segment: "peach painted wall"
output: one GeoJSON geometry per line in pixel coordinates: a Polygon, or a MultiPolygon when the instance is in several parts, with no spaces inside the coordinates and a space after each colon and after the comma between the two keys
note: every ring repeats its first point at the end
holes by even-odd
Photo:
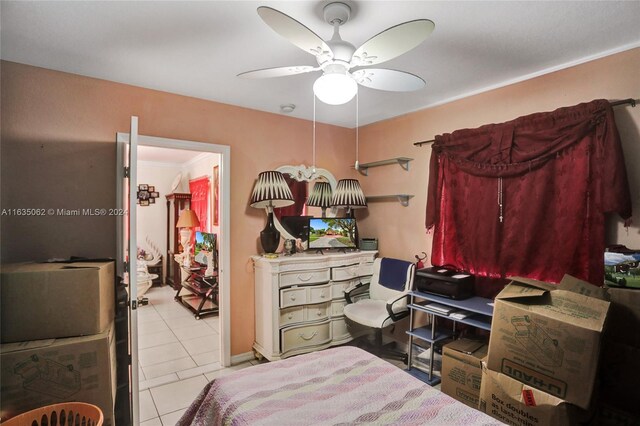
{"type": "MultiPolygon", "coordinates": [[[[369,125],[360,129],[360,162],[367,162],[402,156],[413,158],[408,173],[395,164],[369,170],[369,176],[359,178],[366,195],[405,193],[416,195],[410,201],[409,207],[403,207],[397,202],[371,202],[367,212],[357,212],[362,219],[360,226],[361,236],[379,236],[379,249],[383,255],[413,260],[415,254],[424,251],[431,255],[431,235],[427,235],[424,228],[429,158],[431,154],[430,145],[415,147],[414,142],[433,139],[435,135],[454,131],[463,128],[474,128],[484,124],[504,122],[526,114],[551,110],[600,98],[612,100],[630,98],[640,99],[640,49],[635,49],[446,104],[369,125]]],[[[617,215],[610,218],[607,235],[608,243],[619,243],[631,248],[640,248],[640,105],[634,108],[628,106],[614,108],[618,127],[620,131],[632,195],[634,214],[632,227],[625,229],[617,215]]]]}
{"type": "MultiPolygon", "coordinates": [[[[107,208],[115,205],[115,132],[128,132],[129,116],[140,116],[140,134],[205,142],[231,146],[231,299],[232,355],[249,351],[254,338],[253,313],[253,274],[249,257],[258,251],[258,235],[264,224],[264,214],[247,205],[256,173],[285,164],[309,164],[311,159],[310,122],[293,118],[12,63],[1,62],[2,139],[1,156],[2,208],[34,207],[107,208]]],[[[367,195],[378,195],[400,193],[415,194],[407,208],[396,202],[376,202],[357,212],[361,236],[379,237],[381,255],[410,259],[422,250],[430,254],[431,239],[424,231],[424,217],[430,147],[413,147],[413,142],[430,139],[436,134],[503,121],[534,112],[547,111],[597,98],[616,99],[640,96],[637,74],[640,69],[640,48],[488,92],[360,128],[360,162],[367,162],[402,156],[413,157],[409,173],[394,165],[371,169],[367,178],[349,169],[354,157],[354,130],[318,124],[318,166],[329,169],[339,178],[349,175],[359,178],[367,195]]],[[[75,255],[115,256],[115,219],[66,217],[22,218],[2,216],[2,262],[75,255]]],[[[617,107],[616,118],[622,136],[634,206],[634,224],[628,231],[614,218],[609,228],[609,241],[640,248],[640,113],[640,108],[617,107]]]]}
{"type": "MultiPolygon", "coordinates": [[[[227,145],[231,146],[231,355],[250,351],[254,337],[253,271],[250,256],[258,253],[258,236],[266,221],[265,212],[250,207],[248,203],[255,179],[260,171],[272,169],[285,164],[310,164],[312,156],[311,122],[283,116],[96,79],[3,61],[1,65],[1,185],[2,208],[115,208],[116,132],[129,132],[130,115],[139,116],[139,134],[227,145]]],[[[26,217],[2,216],[1,262],[41,260],[53,257],[64,258],[71,256],[116,256],[116,223],[113,217],[64,217],[60,216],[26,217]]],[[[353,131],[343,128],[318,124],[317,129],[317,166],[331,170],[339,178],[350,173],[349,166],[353,161],[353,131]]]]}

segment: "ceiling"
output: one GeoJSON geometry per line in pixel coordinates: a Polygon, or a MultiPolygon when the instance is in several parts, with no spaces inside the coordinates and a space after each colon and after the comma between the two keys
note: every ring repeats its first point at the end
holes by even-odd
{"type": "Polygon", "coordinates": [[[185,166],[189,163],[200,159],[205,156],[213,156],[218,154],[204,153],[200,151],[193,151],[181,149],[174,149],[142,145],[138,145],[137,152],[137,157],[138,161],[166,164],[166,165],[185,166]]]}
{"type": "MultiPolygon", "coordinates": [[[[264,23],[256,12],[257,6],[270,6],[298,20],[324,39],[331,38],[332,28],[323,20],[322,9],[330,1],[135,1],[35,2],[3,0],[0,4],[1,24],[0,53],[1,59],[281,114],[280,104],[296,104],[291,116],[308,119],[313,117],[312,86],[319,72],[264,80],[248,80],[235,77],[241,72],[263,68],[293,65],[316,65],[315,58],[285,40],[264,23]]],[[[385,92],[363,87],[359,88],[359,124],[363,125],[454,100],[617,52],[640,46],[640,1],[355,1],[344,1],[352,7],[351,20],[341,27],[342,38],[358,47],[371,37],[387,28],[409,20],[425,18],[435,21],[435,30],[427,40],[412,51],[379,66],[413,73],[427,81],[426,87],[416,92],[404,93],[385,92]]],[[[354,100],[344,105],[331,106],[317,102],[317,121],[353,128],[356,124],[356,106],[354,100]]]]}

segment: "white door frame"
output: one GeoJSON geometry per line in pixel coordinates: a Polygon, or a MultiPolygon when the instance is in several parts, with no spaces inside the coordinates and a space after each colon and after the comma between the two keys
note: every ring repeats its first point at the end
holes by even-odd
{"type": "MultiPolygon", "coordinates": [[[[230,147],[225,145],[212,144],[200,142],[139,135],[138,140],[138,146],[150,146],[174,149],[181,149],[204,152],[217,153],[221,155],[220,168],[220,232],[221,236],[219,250],[219,299],[220,337],[220,365],[227,368],[231,365],[230,324],[230,258],[231,254],[230,243],[230,147]]],[[[117,133],[118,141],[128,141],[129,135],[125,133],[117,133]]],[[[130,167],[138,167],[135,162],[130,167]]]]}

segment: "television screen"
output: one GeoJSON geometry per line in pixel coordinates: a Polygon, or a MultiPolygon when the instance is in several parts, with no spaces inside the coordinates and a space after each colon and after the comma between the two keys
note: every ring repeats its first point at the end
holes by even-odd
{"type": "Polygon", "coordinates": [[[207,258],[206,254],[213,252],[216,248],[216,234],[197,231],[195,237],[194,258],[196,262],[206,266],[207,263],[207,258]]]}
{"type": "Polygon", "coordinates": [[[356,248],[356,220],[353,218],[311,218],[309,221],[309,249],[325,249],[336,248],[341,249],[352,248],[356,248]]]}
{"type": "Polygon", "coordinates": [[[309,221],[312,216],[283,216],[280,220],[283,227],[290,234],[295,238],[300,240],[302,245],[305,250],[307,247],[309,236],[309,221]]]}

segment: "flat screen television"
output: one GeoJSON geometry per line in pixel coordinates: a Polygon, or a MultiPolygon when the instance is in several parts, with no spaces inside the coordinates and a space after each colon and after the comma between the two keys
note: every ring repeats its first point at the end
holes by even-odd
{"type": "Polygon", "coordinates": [[[356,219],[352,218],[311,218],[309,221],[309,250],[330,249],[350,249],[357,248],[356,239],[356,219]]]}
{"type": "Polygon", "coordinates": [[[308,246],[309,234],[309,221],[311,218],[311,216],[284,216],[279,219],[284,229],[295,238],[300,240],[303,248],[306,250],[308,246]]]}
{"type": "Polygon", "coordinates": [[[198,263],[202,265],[207,265],[207,253],[210,253],[216,250],[216,234],[212,233],[208,233],[197,231],[195,235],[194,260],[198,263]]]}

